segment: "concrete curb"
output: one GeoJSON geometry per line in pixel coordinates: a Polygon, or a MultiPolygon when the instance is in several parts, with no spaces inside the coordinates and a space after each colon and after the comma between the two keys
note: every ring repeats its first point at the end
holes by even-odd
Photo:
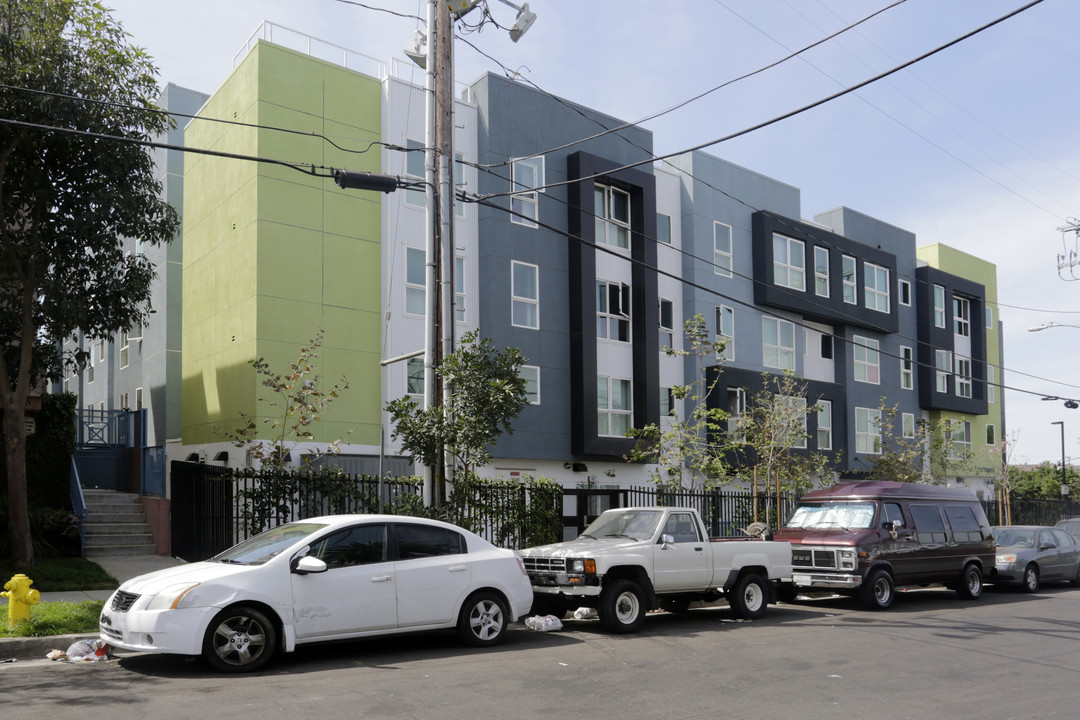
{"type": "Polygon", "coordinates": [[[46,660],[49,652],[55,649],[66,652],[71,645],[81,640],[99,640],[99,634],[73,634],[38,637],[12,638],[0,638],[0,661],[8,660],[13,658],[20,661],[29,660],[46,660]]]}

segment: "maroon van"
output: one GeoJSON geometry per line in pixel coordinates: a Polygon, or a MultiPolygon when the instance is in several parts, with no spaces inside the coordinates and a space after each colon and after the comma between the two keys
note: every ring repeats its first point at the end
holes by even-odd
{"type": "Polygon", "coordinates": [[[995,544],[989,523],[975,494],[966,489],[898,482],[850,482],[812,491],[803,496],[784,528],[775,533],[775,539],[792,543],[793,585],[788,594],[824,589],[856,595],[868,608],[883,610],[891,605],[897,587],[943,585],[953,588],[962,599],[976,599],[981,596],[984,574],[995,574],[995,544]]]}

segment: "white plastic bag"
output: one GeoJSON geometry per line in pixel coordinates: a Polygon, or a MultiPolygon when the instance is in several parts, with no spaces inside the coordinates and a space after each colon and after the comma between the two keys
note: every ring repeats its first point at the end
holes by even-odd
{"type": "Polygon", "coordinates": [[[579,607],[573,614],[574,618],[579,620],[594,619],[598,617],[597,611],[593,608],[585,607],[579,607]]]}
{"type": "Polygon", "coordinates": [[[563,625],[560,619],[553,615],[546,615],[544,616],[531,616],[525,620],[525,626],[529,629],[541,632],[557,631],[562,629],[563,625]]]}
{"type": "Polygon", "coordinates": [[[108,654],[112,647],[101,640],[79,640],[70,646],[66,653],[67,660],[74,662],[102,661],[108,659],[108,654]]]}

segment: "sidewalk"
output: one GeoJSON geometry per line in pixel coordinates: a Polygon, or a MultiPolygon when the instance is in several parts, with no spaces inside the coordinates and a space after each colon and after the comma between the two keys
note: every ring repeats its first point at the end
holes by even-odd
{"type": "MultiPolygon", "coordinates": [[[[29,638],[0,638],[0,661],[12,659],[23,660],[44,660],[51,649],[65,650],[80,639],[98,639],[97,634],[82,635],[63,635],[29,638]]],[[[146,555],[142,556],[119,556],[96,558],[92,560],[118,581],[118,585],[133,577],[158,570],[184,564],[184,560],[163,556],[146,555]]],[[[106,601],[112,594],[113,590],[97,590],[92,591],[50,592],[41,593],[40,602],[80,602],[88,600],[106,601]]],[[[7,599],[0,597],[0,604],[7,605],[7,599]]],[[[0,664],[0,668],[8,666],[0,664]]]]}

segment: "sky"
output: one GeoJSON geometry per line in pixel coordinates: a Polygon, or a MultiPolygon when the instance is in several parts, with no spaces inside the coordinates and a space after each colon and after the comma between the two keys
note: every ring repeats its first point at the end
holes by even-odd
{"type": "MultiPolygon", "coordinates": [[[[1006,436],[1013,441],[1012,463],[1080,462],[1080,411],[1042,397],[1080,398],[1077,353],[1080,349],[1080,266],[1058,270],[1058,256],[1079,250],[1076,234],[1059,232],[1080,217],[1080,100],[1075,84],[1080,67],[1080,2],[1047,0],[884,79],[791,118],[703,150],[800,189],[804,219],[843,205],[916,234],[918,246],[941,242],[995,263],[998,275],[998,315],[1003,323],[1006,436]],[[1028,329],[1047,323],[1062,324],[1036,333],[1028,329]]],[[[486,72],[517,73],[544,91],[630,122],[642,120],[772,63],[878,12],[873,18],[773,68],[738,81],[643,124],[654,133],[654,152],[659,155],[701,146],[815,102],[906,63],[1028,4],[1025,0],[673,0],[532,0],[528,5],[538,19],[517,44],[494,25],[461,37],[454,46],[456,81],[468,84],[486,72]]],[[[209,93],[217,89],[232,70],[234,58],[265,21],[274,24],[273,41],[296,48],[306,35],[386,63],[392,73],[423,84],[423,76],[402,53],[427,10],[422,0],[104,0],[133,39],[157,61],[161,80],[209,93]]],[[[492,18],[507,28],[517,12],[501,0],[488,0],[492,18]]],[[[339,50],[315,43],[315,54],[325,57],[339,50]]]]}

